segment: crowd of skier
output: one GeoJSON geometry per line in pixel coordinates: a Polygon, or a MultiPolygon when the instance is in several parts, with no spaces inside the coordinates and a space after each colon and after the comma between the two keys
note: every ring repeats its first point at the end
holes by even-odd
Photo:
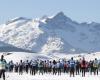
{"type": "Polygon", "coordinates": [[[72,75],[74,77],[76,75],[80,75],[81,73],[82,77],[85,77],[86,72],[90,72],[91,76],[92,74],[94,75],[98,75],[99,69],[100,68],[100,64],[99,59],[98,61],[95,57],[95,60],[91,61],[86,61],[84,57],[82,59],[78,60],[74,60],[73,57],[69,60],[52,60],[54,61],[46,60],[33,60],[29,61],[29,60],[24,61],[20,60],[19,64],[18,62],[14,64],[13,61],[11,61],[7,63],[5,59],[2,57],[4,57],[2,54],[0,61],[0,79],[2,75],[4,79],[5,80],[5,72],[15,72],[19,74],[19,75],[23,75],[21,74],[25,73],[32,75],[36,75],[37,74],[41,75],[46,74],[61,75],[62,73],[66,73],[64,74],[69,73],[71,78],[72,75]]]}

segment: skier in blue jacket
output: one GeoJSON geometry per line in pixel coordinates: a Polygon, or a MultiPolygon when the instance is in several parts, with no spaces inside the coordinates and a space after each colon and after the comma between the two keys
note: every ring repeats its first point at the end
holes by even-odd
{"type": "Polygon", "coordinates": [[[75,66],[75,61],[73,60],[73,56],[69,62],[70,70],[70,77],[73,75],[74,78],[75,66]]]}

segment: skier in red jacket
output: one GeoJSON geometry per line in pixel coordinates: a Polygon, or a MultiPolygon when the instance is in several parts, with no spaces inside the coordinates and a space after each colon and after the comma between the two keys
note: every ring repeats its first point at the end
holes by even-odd
{"type": "Polygon", "coordinates": [[[83,59],[81,63],[81,67],[82,73],[82,77],[85,77],[86,67],[86,62],[84,56],[83,59]]]}

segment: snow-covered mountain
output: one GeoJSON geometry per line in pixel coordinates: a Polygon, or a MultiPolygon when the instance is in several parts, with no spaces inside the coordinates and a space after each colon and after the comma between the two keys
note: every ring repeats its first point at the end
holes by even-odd
{"type": "Polygon", "coordinates": [[[56,16],[50,17],[48,17],[46,16],[42,18],[38,19],[28,19],[24,17],[19,17],[6,22],[6,24],[4,24],[0,25],[0,41],[1,41],[8,44],[15,46],[15,47],[34,52],[49,53],[53,53],[57,52],[62,53],[74,53],[91,52],[96,52],[100,51],[100,23],[93,22],[91,23],[79,23],[73,20],[66,16],[65,16],[63,12],[60,12],[55,15],[56,16]]]}

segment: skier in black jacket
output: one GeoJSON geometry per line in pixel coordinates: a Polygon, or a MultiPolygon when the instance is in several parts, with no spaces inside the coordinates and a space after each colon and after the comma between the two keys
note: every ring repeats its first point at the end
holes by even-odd
{"type": "Polygon", "coordinates": [[[19,67],[19,75],[22,75],[23,73],[23,66],[24,68],[22,60],[20,60],[19,67]]]}

